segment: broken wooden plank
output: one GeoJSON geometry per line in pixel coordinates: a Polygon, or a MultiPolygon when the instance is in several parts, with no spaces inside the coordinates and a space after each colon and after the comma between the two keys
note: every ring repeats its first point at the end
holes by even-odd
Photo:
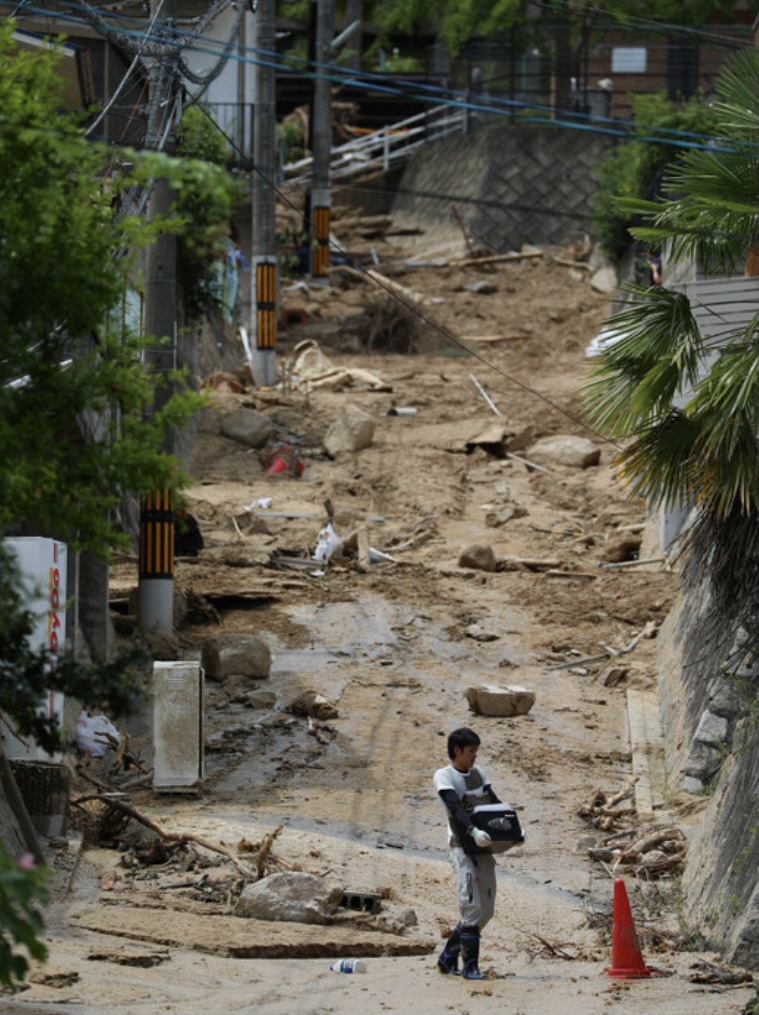
{"type": "Polygon", "coordinates": [[[475,266],[516,261],[544,256],[544,251],[526,251],[524,252],[511,252],[506,254],[469,258],[450,261],[447,265],[458,267],[475,266]]]}
{"type": "Polygon", "coordinates": [[[551,671],[557,671],[567,669],[571,669],[580,666],[605,660],[609,658],[607,653],[587,657],[579,658],[563,663],[547,667],[551,671]]]}
{"type": "Polygon", "coordinates": [[[467,342],[495,344],[501,342],[523,341],[532,338],[532,334],[523,333],[521,334],[505,334],[483,335],[472,335],[462,336],[461,341],[465,343],[467,342]]]}
{"type": "Polygon", "coordinates": [[[660,557],[647,558],[611,563],[606,563],[600,562],[598,565],[599,569],[607,570],[629,568],[649,564],[663,563],[668,560],[664,555],[660,557]]]}
{"type": "Polygon", "coordinates": [[[545,571],[560,567],[560,561],[555,559],[526,558],[522,557],[499,558],[498,563],[502,569],[515,569],[523,567],[533,571],[545,571]]]}
{"type": "Polygon", "coordinates": [[[564,571],[556,569],[552,569],[544,572],[547,577],[567,579],[590,580],[595,580],[598,576],[592,573],[578,572],[564,571]]]}

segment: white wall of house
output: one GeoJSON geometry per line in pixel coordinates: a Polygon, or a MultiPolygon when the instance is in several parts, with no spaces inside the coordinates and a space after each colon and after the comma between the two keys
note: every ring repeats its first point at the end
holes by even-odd
{"type": "MultiPolygon", "coordinates": [[[[192,97],[200,96],[200,101],[230,141],[231,154],[239,157],[252,155],[252,125],[256,69],[254,47],[254,16],[247,10],[240,23],[236,41],[220,74],[206,87],[185,80],[188,95],[192,97]]],[[[216,66],[227,42],[234,31],[239,16],[237,6],[230,5],[216,17],[203,34],[203,41],[196,46],[185,51],[184,56],[187,64],[195,74],[202,75],[212,71],[216,66]]]]}
{"type": "MultiPolygon", "coordinates": [[[[703,276],[692,261],[678,265],[667,265],[666,274],[668,287],[687,296],[706,347],[700,374],[702,378],[706,376],[729,341],[738,339],[759,311],[759,278],[739,275],[725,276],[703,276]]],[[[666,552],[684,528],[691,514],[693,505],[688,504],[673,507],[661,512],[659,533],[662,549],[666,552]]],[[[678,408],[684,407],[694,394],[692,388],[686,388],[673,401],[678,408]]]]}

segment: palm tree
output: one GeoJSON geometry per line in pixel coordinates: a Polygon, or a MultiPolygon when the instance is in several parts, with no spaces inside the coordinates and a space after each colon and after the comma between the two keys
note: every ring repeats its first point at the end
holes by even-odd
{"type": "MultiPolygon", "coordinates": [[[[661,287],[629,286],[630,299],[625,308],[610,320],[610,327],[623,336],[605,352],[584,393],[588,414],[594,424],[624,443],[617,462],[622,480],[652,507],[663,508],[693,504],[700,508],[685,544],[685,579],[700,582],[710,577],[716,610],[737,617],[735,603],[743,604],[745,617],[751,617],[759,600],[759,299],[755,316],[741,331],[728,330],[706,343],[687,295],[661,287]]],[[[656,249],[666,244],[670,261],[693,257],[709,273],[731,273],[755,262],[759,244],[759,54],[746,50],[732,59],[718,79],[715,107],[718,126],[714,139],[703,148],[690,150],[667,172],[661,201],[619,201],[626,210],[641,214],[648,225],[630,232],[656,249]]]]}

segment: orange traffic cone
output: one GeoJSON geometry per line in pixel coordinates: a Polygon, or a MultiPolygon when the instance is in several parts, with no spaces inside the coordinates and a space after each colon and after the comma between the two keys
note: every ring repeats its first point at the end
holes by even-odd
{"type": "Polygon", "coordinates": [[[619,978],[648,977],[654,974],[644,963],[631,913],[625,882],[621,879],[615,879],[614,885],[613,935],[612,942],[612,966],[607,972],[610,977],[619,978]]]}

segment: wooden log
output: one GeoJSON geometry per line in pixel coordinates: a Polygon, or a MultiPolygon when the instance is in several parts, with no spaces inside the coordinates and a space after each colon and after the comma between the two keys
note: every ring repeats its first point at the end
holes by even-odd
{"type": "Polygon", "coordinates": [[[592,573],[563,571],[559,570],[550,570],[545,572],[548,577],[568,579],[591,580],[595,580],[598,576],[592,573]]]}
{"type": "Polygon", "coordinates": [[[528,251],[526,252],[511,252],[506,254],[462,259],[449,261],[446,266],[464,267],[469,266],[476,266],[517,261],[545,256],[543,251],[528,251]]]}
{"type": "Polygon", "coordinates": [[[522,341],[533,338],[532,334],[525,333],[520,334],[506,334],[484,335],[468,335],[461,338],[462,342],[484,343],[493,344],[504,342],[522,341]]]}
{"type": "Polygon", "coordinates": [[[639,839],[626,847],[619,856],[618,863],[628,863],[635,862],[642,855],[661,846],[661,844],[669,840],[675,840],[684,841],[684,836],[681,830],[677,828],[666,828],[649,834],[639,839]]]}
{"type": "Polygon", "coordinates": [[[553,559],[525,558],[520,557],[499,558],[498,563],[502,565],[505,569],[523,567],[533,571],[545,571],[560,566],[560,561],[553,559]]]}
{"type": "Polygon", "coordinates": [[[368,279],[385,289],[402,296],[405,300],[415,303],[424,303],[426,298],[422,294],[412,290],[372,269],[367,268],[362,270],[356,269],[343,265],[330,268],[329,272],[337,272],[359,278],[364,281],[368,279]]]}

